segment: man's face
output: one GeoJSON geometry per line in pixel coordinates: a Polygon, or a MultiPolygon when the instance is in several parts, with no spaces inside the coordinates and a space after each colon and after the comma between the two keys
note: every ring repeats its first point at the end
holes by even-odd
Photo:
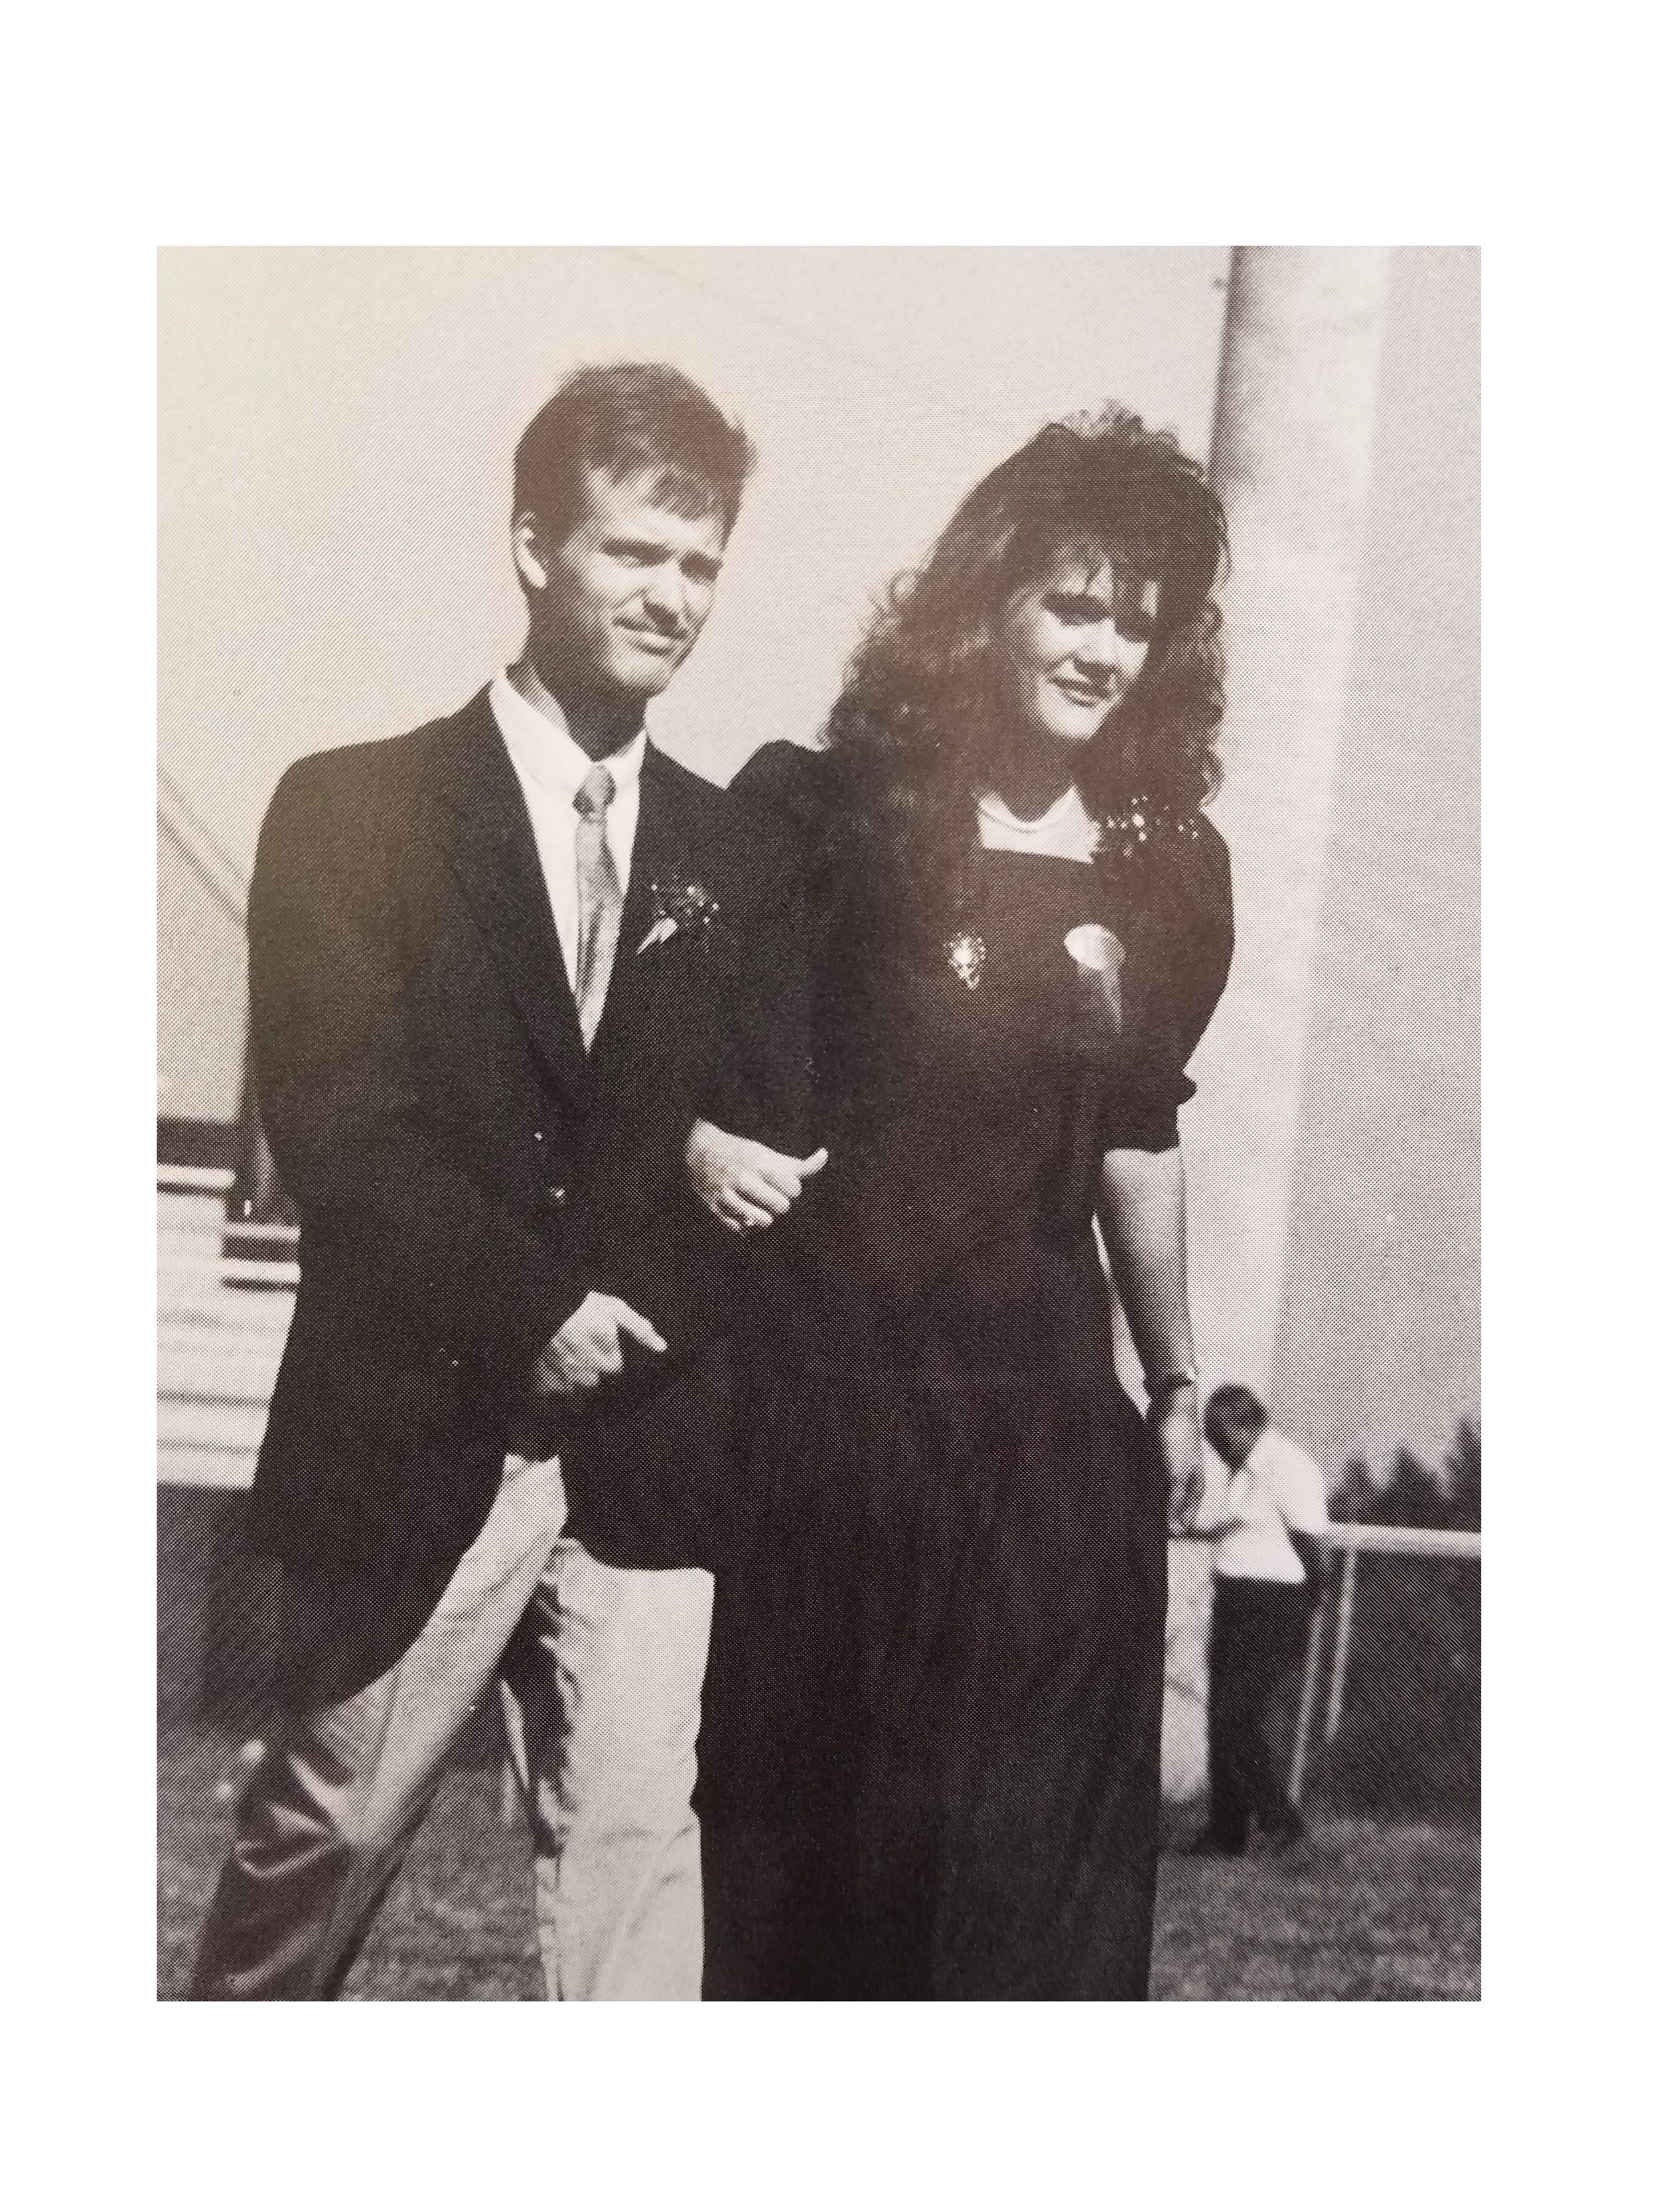
{"type": "Polygon", "coordinates": [[[724,555],[725,530],[719,514],[690,520],[653,501],[652,476],[620,479],[591,469],[586,475],[586,513],[561,543],[549,546],[532,517],[520,517],[514,532],[515,556],[531,596],[538,647],[547,651],[569,679],[584,690],[648,698],[662,692],[692,648],[710,611],[724,555]]]}

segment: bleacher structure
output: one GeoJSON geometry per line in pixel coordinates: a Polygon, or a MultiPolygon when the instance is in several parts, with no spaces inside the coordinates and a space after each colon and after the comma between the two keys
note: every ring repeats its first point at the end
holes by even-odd
{"type": "Polygon", "coordinates": [[[231,1223],[226,1214],[233,1179],[228,1170],[161,1165],[157,1170],[159,1278],[158,1474],[161,1482],[234,1491],[250,1483],[297,1285],[296,1231],[289,1226],[231,1223]]]}

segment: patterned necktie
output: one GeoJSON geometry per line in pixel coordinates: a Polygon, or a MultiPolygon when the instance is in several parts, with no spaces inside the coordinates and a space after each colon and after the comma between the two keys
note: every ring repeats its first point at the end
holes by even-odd
{"type": "Polygon", "coordinates": [[[576,867],[579,897],[578,951],[574,993],[584,1042],[590,1048],[602,1014],[619,936],[623,902],[620,883],[605,836],[606,815],[615,795],[615,780],[608,767],[595,763],[585,778],[573,801],[579,817],[576,836],[576,867]]]}

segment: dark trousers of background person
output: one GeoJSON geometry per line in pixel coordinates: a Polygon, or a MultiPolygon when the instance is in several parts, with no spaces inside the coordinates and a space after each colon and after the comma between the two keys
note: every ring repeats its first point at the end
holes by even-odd
{"type": "Polygon", "coordinates": [[[1297,1819],[1276,1768],[1265,1726],[1273,1693],[1302,1661],[1310,1610],[1307,1585],[1218,1575],[1214,1582],[1211,1632],[1208,1723],[1210,1794],[1208,1832],[1218,1846],[1242,1851],[1248,1843],[1252,1814],[1265,1832],[1295,1829],[1297,1819]]]}

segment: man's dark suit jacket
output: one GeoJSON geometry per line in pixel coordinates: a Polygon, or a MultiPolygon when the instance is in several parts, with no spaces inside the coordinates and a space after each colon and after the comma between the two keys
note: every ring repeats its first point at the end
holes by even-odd
{"type": "Polygon", "coordinates": [[[405,736],[303,758],[283,778],[264,824],[249,903],[251,1026],[257,1089],[273,1153],[301,1220],[301,1287],[257,1471],[252,1534],[311,1588],[337,1592],[293,1662],[315,1694],[343,1694],[390,1664],[414,1638],[490,1509],[508,1448],[561,1454],[574,1534],[616,1564],[670,1566],[699,1559],[698,1498],[718,1468],[726,1409],[718,1361],[698,1357],[717,1334],[744,1248],[690,1196],[682,1150],[698,1115],[777,1141],[793,1140],[805,1059],[797,887],[785,839],[771,821],[648,747],[617,962],[592,1053],[585,1052],[527,811],[484,693],[459,713],[405,736]],[[531,1400],[526,1386],[536,1356],[591,1289],[623,1296],[667,1338],[668,1359],[646,1355],[592,1400],[531,1400]],[[665,907],[682,918],[665,941],[638,950],[665,907]],[[705,923],[690,915],[701,890],[717,904],[705,923]]]}

